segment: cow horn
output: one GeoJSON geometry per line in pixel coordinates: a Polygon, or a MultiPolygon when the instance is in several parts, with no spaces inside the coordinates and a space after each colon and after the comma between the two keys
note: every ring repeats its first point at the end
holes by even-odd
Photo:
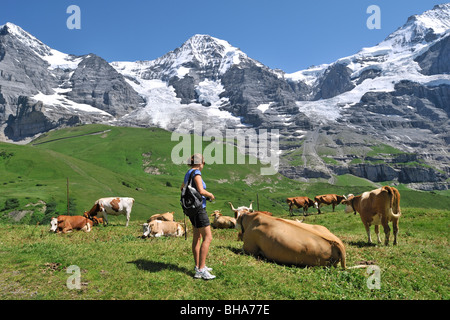
{"type": "Polygon", "coordinates": [[[253,201],[252,200],[249,207],[249,211],[252,212],[253,211],[252,206],[253,201]]]}
{"type": "Polygon", "coordinates": [[[238,210],[236,209],[235,209],[231,202],[227,202],[230,204],[232,210],[236,212],[238,210]]]}

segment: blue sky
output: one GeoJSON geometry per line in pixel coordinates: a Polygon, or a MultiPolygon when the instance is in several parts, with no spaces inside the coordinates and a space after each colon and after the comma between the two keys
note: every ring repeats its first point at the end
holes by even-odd
{"type": "Polygon", "coordinates": [[[232,45],[239,48],[249,56],[272,68],[278,68],[288,72],[294,72],[315,65],[332,62],[342,57],[354,54],[362,48],[375,45],[406,22],[408,16],[432,9],[434,5],[447,2],[438,0],[345,0],[338,1],[310,0],[176,0],[69,0],[2,0],[0,6],[0,25],[9,22],[17,24],[51,47],[60,51],[78,55],[94,53],[109,61],[123,61],[152,60],[178,47],[195,33],[206,34],[228,41],[232,45]],[[69,30],[65,24],[70,15],[66,13],[67,7],[72,4],[81,7],[81,30],[69,30]],[[370,5],[379,5],[381,12],[381,29],[367,29],[366,22],[370,15],[365,12],[370,5]]]}

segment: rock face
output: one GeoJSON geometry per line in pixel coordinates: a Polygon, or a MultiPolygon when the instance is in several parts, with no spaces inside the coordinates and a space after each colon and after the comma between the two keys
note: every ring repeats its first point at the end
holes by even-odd
{"type": "Polygon", "coordinates": [[[121,116],[141,106],[144,102],[143,98],[137,94],[121,75],[114,68],[101,58],[92,54],[78,57],[62,53],[49,47],[16,25],[7,22],[0,30],[0,126],[4,131],[0,136],[4,135],[8,139],[12,141],[19,141],[58,127],[74,125],[78,123],[89,123],[110,120],[115,116],[121,116]]]}
{"type": "MultiPolygon", "coordinates": [[[[339,63],[336,63],[327,68],[324,74],[320,79],[317,87],[318,91],[314,98],[315,100],[331,98],[345,92],[349,91],[355,87],[351,80],[352,70],[343,64],[339,63]]],[[[365,77],[369,77],[367,74],[365,77]]]]}
{"type": "Polygon", "coordinates": [[[121,62],[109,63],[94,54],[74,56],[52,49],[19,27],[8,23],[0,28],[0,140],[20,141],[51,129],[83,123],[106,122],[131,126],[158,126],[168,130],[192,131],[194,121],[201,121],[204,130],[211,129],[223,130],[241,127],[279,131],[281,158],[280,172],[293,179],[334,179],[335,175],[349,174],[375,181],[396,181],[410,184],[416,188],[448,189],[450,160],[449,145],[450,77],[449,72],[450,4],[441,4],[419,15],[415,15],[379,44],[327,65],[316,66],[290,74],[268,68],[225,41],[206,35],[195,35],[172,51],[153,61],[121,62]]]}
{"type": "Polygon", "coordinates": [[[416,58],[415,61],[418,62],[421,68],[421,72],[426,75],[446,74],[450,74],[450,35],[444,38],[433,45],[425,52],[416,58]]]}
{"type": "Polygon", "coordinates": [[[103,59],[95,55],[90,54],[79,63],[69,80],[71,90],[66,94],[67,98],[75,102],[90,105],[94,107],[105,111],[114,116],[122,116],[132,111],[145,102],[143,98],[139,96],[125,80],[123,76],[120,74],[103,59]]]}

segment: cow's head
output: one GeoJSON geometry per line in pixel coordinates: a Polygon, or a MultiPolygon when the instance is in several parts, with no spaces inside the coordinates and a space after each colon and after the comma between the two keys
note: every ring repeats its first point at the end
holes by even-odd
{"type": "Polygon", "coordinates": [[[214,219],[215,220],[221,216],[222,216],[222,214],[220,210],[215,210],[211,215],[214,219]]]}
{"type": "Polygon", "coordinates": [[[142,237],[145,238],[150,236],[151,230],[152,229],[150,224],[149,223],[145,223],[141,226],[143,226],[143,233],[142,237]]]}
{"type": "Polygon", "coordinates": [[[235,217],[236,219],[242,214],[246,212],[253,212],[252,205],[253,201],[252,201],[249,206],[250,207],[241,206],[237,208],[234,208],[233,204],[230,201],[229,203],[232,210],[233,211],[235,212],[235,217]]]}
{"type": "Polygon", "coordinates": [[[314,208],[317,209],[319,208],[319,205],[317,201],[314,201],[314,208]]]}
{"type": "Polygon", "coordinates": [[[183,236],[185,233],[185,231],[182,225],[180,224],[178,224],[176,234],[176,236],[183,236]]]}
{"type": "Polygon", "coordinates": [[[355,211],[353,207],[353,201],[354,195],[352,194],[350,194],[346,196],[343,196],[344,198],[341,203],[347,206],[345,208],[345,213],[350,213],[355,211]]]}
{"type": "Polygon", "coordinates": [[[49,231],[51,232],[55,232],[57,231],[57,227],[58,221],[57,223],[57,218],[53,217],[52,217],[51,221],[50,224],[51,222],[51,227],[49,231]]]}
{"type": "Polygon", "coordinates": [[[344,195],[340,196],[340,195],[335,196],[337,197],[337,201],[338,203],[336,204],[340,204],[343,203],[344,200],[346,200],[346,196],[344,195]]]}

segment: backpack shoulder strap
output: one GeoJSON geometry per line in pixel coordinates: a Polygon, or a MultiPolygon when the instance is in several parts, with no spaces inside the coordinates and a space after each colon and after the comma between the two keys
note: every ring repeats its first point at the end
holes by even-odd
{"type": "MultiPolygon", "coordinates": [[[[191,172],[187,182],[186,185],[190,185],[192,186],[193,177],[196,177],[194,176],[199,174],[195,174],[196,169],[192,169],[192,172],[191,172]]],[[[197,188],[196,184],[195,183],[193,186],[196,190],[197,188]]]]}

